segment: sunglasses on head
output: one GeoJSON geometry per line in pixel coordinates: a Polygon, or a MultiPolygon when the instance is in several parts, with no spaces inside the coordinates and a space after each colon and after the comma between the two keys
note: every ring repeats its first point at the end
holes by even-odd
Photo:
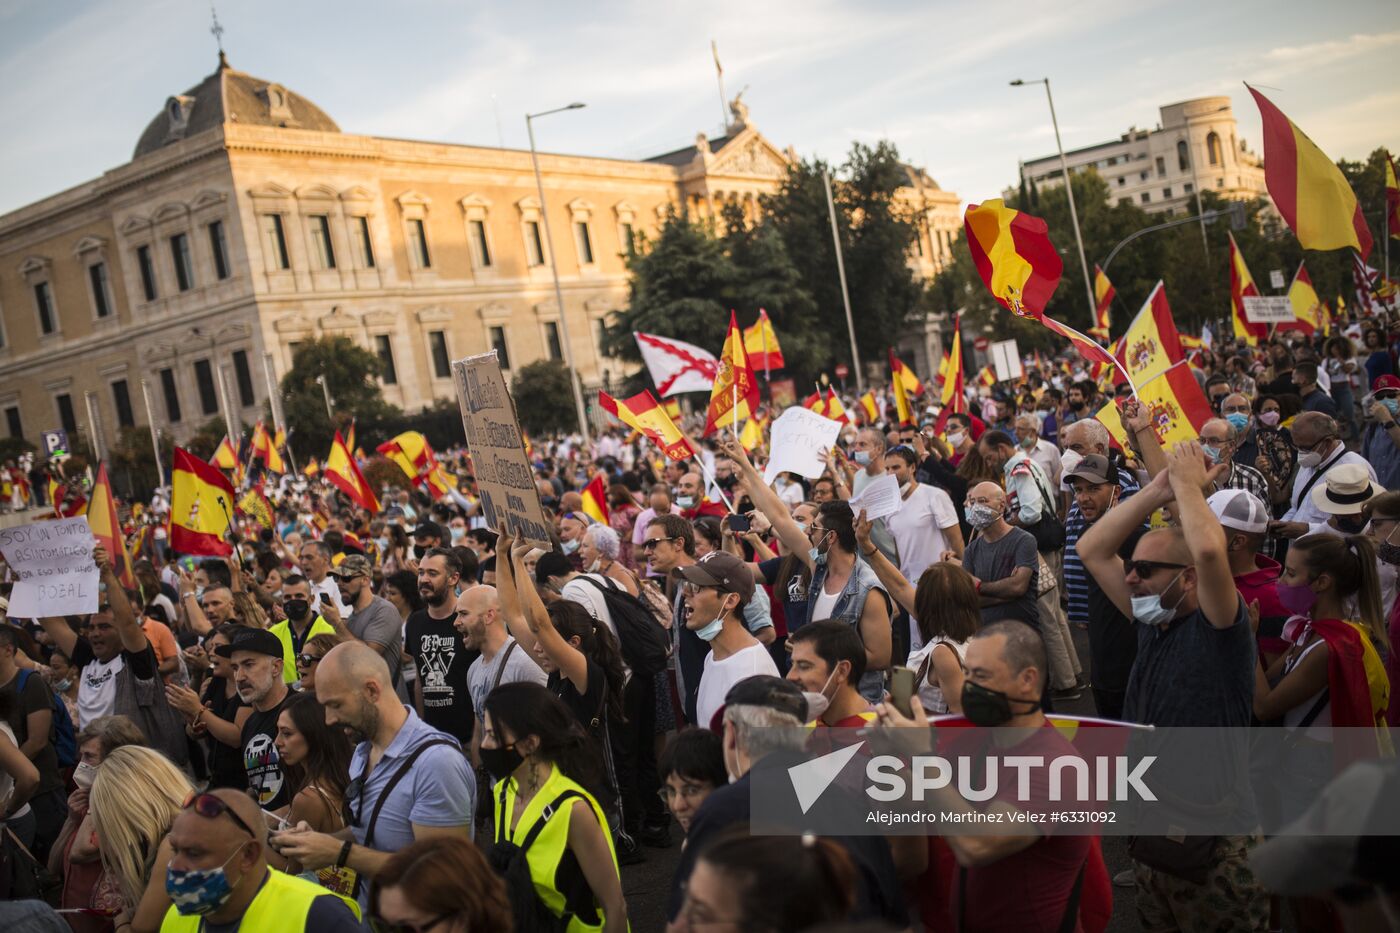
{"type": "Polygon", "coordinates": [[[1147,560],[1130,560],[1123,561],[1125,576],[1134,573],[1141,579],[1147,579],[1160,569],[1171,569],[1182,570],[1191,565],[1147,560]]]}
{"type": "Polygon", "coordinates": [[[193,792],[187,798],[182,809],[192,809],[199,815],[207,819],[216,819],[222,815],[226,815],[238,826],[251,836],[256,839],[257,835],[249,825],[223,800],[212,794],[205,792],[193,792]]]}

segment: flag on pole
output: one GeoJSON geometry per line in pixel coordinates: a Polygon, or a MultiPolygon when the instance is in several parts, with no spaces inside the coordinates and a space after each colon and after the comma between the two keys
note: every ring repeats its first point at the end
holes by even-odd
{"type": "Polygon", "coordinates": [[[1375,284],[1379,276],[1377,270],[1370,268],[1360,255],[1353,252],[1351,256],[1353,265],[1353,278],[1357,301],[1363,316],[1372,317],[1376,315],[1378,304],[1375,299],[1375,284]]]}
{"type": "Polygon", "coordinates": [[[373,491],[365,479],[340,432],[336,430],[332,446],[324,465],[325,478],[348,496],[356,504],[372,513],[379,512],[379,503],[373,491]]]}
{"type": "Polygon", "coordinates": [[[249,488],[237,502],[238,511],[255,522],[260,528],[274,528],[274,512],[269,502],[257,488],[249,488]]]}
{"type": "Polygon", "coordinates": [[[722,68],[718,54],[716,41],[712,39],[711,41],[712,53],[716,69],[718,75],[722,76],[723,73],[722,68]]]}
{"type": "Polygon", "coordinates": [[[656,387],[658,395],[664,398],[676,394],[693,391],[712,391],[720,362],[709,352],[689,343],[656,335],[633,332],[639,351],[656,387]]]}
{"type": "Polygon", "coordinates": [[[1250,86],[1250,91],[1260,111],[1263,126],[1265,177],[1267,187],[1276,207],[1305,249],[1328,250],[1350,247],[1357,250],[1364,258],[1370,254],[1372,237],[1357,198],[1338,166],[1266,97],[1250,86]]]}
{"type": "Polygon", "coordinates": [[[1232,309],[1233,333],[1236,338],[1243,338],[1250,347],[1257,346],[1260,339],[1266,339],[1268,330],[1267,325],[1249,323],[1245,314],[1243,299],[1247,297],[1256,297],[1260,294],[1249,271],[1232,233],[1226,232],[1229,239],[1230,273],[1230,289],[1232,309]]]}
{"type": "Polygon", "coordinates": [[[232,521],[234,489],[218,468],[176,446],[173,459],[170,531],[169,544],[174,552],[186,555],[227,556],[234,551],[224,537],[232,521]]]}
{"type": "Polygon", "coordinates": [[[1186,362],[1182,359],[1139,385],[1138,394],[1140,402],[1147,410],[1151,424],[1164,447],[1170,447],[1179,442],[1196,439],[1205,422],[1215,417],[1210,405],[1186,362]]]}
{"type": "Polygon", "coordinates": [[[991,199],[979,205],[969,205],[965,213],[966,240],[980,277],[997,302],[1019,316],[1040,318],[1060,279],[1064,263],[1048,237],[1048,229],[1044,220],[1007,207],[1001,199],[991,199]]]}
{"type": "Polygon", "coordinates": [[[1393,238],[1400,238],[1400,181],[1397,181],[1397,170],[1393,157],[1387,152],[1385,158],[1385,188],[1387,231],[1389,236],[1393,238]]]}
{"type": "Polygon", "coordinates": [[[763,369],[766,373],[786,367],[783,356],[770,319],[764,309],[760,309],[757,321],[743,331],[744,346],[751,366],[754,370],[763,369]]]}
{"type": "Polygon", "coordinates": [[[683,461],[698,455],[693,445],[648,389],[630,398],[619,401],[603,391],[599,391],[599,406],[630,427],[645,436],[664,452],[667,457],[676,461],[683,461]]]}
{"type": "Polygon", "coordinates": [[[888,351],[898,424],[914,424],[916,420],[910,400],[911,395],[915,396],[922,391],[922,385],[911,369],[902,362],[891,349],[888,351]]]}
{"type": "Polygon", "coordinates": [[[739,439],[741,444],[747,452],[751,452],[762,445],[764,437],[763,425],[760,419],[755,416],[746,421],[744,428],[740,433],[739,439]]]}
{"type": "Polygon", "coordinates": [[[1120,340],[1119,361],[1132,384],[1140,390],[1145,382],[1162,372],[1175,363],[1184,360],[1184,355],[1162,282],[1158,282],[1141,309],[1120,340]]]}
{"type": "Polygon", "coordinates": [[[105,462],[99,464],[87,510],[88,523],[97,542],[107,551],[115,573],[124,588],[131,590],[137,589],[131,559],[126,547],[105,462]]]}
{"type": "Polygon", "coordinates": [[[227,434],[224,435],[209,462],[220,469],[232,471],[236,471],[239,467],[239,459],[237,453],[227,434]]]}
{"type": "Polygon", "coordinates": [[[352,417],[344,441],[344,445],[347,451],[354,452],[357,446],[356,439],[356,420],[352,417]]]}
{"type": "Polygon", "coordinates": [[[679,425],[683,417],[683,415],[678,401],[674,399],[668,399],[661,403],[661,407],[672,421],[679,425]]]}
{"type": "Polygon", "coordinates": [[[303,474],[307,476],[314,476],[320,472],[320,467],[316,458],[311,457],[302,469],[303,474]]]}
{"type": "Polygon", "coordinates": [[[1110,312],[1111,304],[1116,294],[1116,290],[1102,269],[1096,264],[1094,268],[1095,276],[1094,282],[1095,300],[1095,325],[1087,330],[1087,334],[1099,342],[1106,344],[1110,338],[1110,312]]]}
{"type": "Polygon", "coordinates": [[[437,499],[446,494],[449,484],[446,480],[446,474],[425,436],[418,432],[407,431],[379,445],[376,450],[397,465],[410,479],[414,485],[420,487],[427,486],[432,496],[437,499]]]}
{"type": "Polygon", "coordinates": [[[1304,262],[1301,262],[1289,288],[1288,295],[1295,314],[1295,322],[1288,325],[1281,325],[1281,329],[1293,328],[1301,331],[1305,334],[1322,333],[1326,330],[1325,313],[1320,300],[1312,284],[1304,262]]]}
{"type": "Polygon", "coordinates": [[[742,421],[750,417],[758,408],[759,396],[757,382],[749,363],[735,313],[731,310],[731,319],[712,388],[704,434],[707,436],[722,428],[729,427],[738,435],[742,421]]]}
{"type": "Polygon", "coordinates": [[[873,391],[868,391],[859,399],[865,418],[866,425],[872,425],[878,422],[879,418],[879,409],[877,401],[873,391]]]}
{"type": "Polygon", "coordinates": [[[948,359],[949,363],[947,377],[942,387],[940,400],[941,408],[934,430],[939,434],[943,433],[948,415],[955,413],[967,414],[967,403],[965,391],[960,332],[960,315],[955,315],[953,326],[953,334],[948,359]]]}
{"type": "Polygon", "coordinates": [[[263,422],[259,420],[254,429],[251,442],[252,460],[262,459],[265,467],[268,471],[280,474],[285,472],[285,467],[281,455],[263,422]]]}
{"type": "Polygon", "coordinates": [[[803,407],[843,424],[849,424],[850,421],[841,402],[832,389],[828,387],[823,393],[820,389],[804,399],[802,403],[803,407]]]}
{"type": "Polygon", "coordinates": [[[607,525],[610,518],[607,500],[607,492],[603,472],[597,472],[582,492],[581,497],[582,503],[581,510],[595,521],[607,525]]]}
{"type": "Polygon", "coordinates": [[[992,366],[984,366],[979,372],[977,379],[979,385],[990,387],[995,386],[998,381],[992,366]]]}

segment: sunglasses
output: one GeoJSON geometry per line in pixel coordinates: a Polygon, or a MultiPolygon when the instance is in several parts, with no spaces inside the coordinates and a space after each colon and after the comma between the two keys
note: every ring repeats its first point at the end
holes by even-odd
{"type": "Polygon", "coordinates": [[[1177,563],[1162,562],[1147,560],[1123,560],[1124,575],[1135,574],[1141,579],[1148,579],[1159,569],[1184,569],[1190,566],[1177,563]]]}
{"type": "Polygon", "coordinates": [[[652,551],[658,544],[676,539],[669,537],[659,537],[645,540],[641,546],[644,551],[652,551]]]}
{"type": "Polygon", "coordinates": [[[352,805],[363,796],[365,781],[365,776],[361,775],[352,780],[347,786],[342,803],[342,816],[346,826],[359,826],[363,806],[360,807],[360,813],[356,812],[352,805]]]}
{"type": "Polygon", "coordinates": [[[251,836],[256,839],[257,835],[249,825],[223,800],[206,792],[193,792],[187,798],[182,809],[193,809],[199,815],[207,819],[216,819],[220,816],[226,815],[238,826],[251,836]]]}
{"type": "Polygon", "coordinates": [[[369,926],[373,933],[427,933],[454,917],[454,913],[443,913],[422,924],[400,923],[389,922],[377,916],[371,916],[369,920],[369,926]]]}
{"type": "Polygon", "coordinates": [[[321,656],[306,654],[300,654],[295,658],[297,666],[302,667],[309,667],[317,663],[322,659],[321,656]]]}

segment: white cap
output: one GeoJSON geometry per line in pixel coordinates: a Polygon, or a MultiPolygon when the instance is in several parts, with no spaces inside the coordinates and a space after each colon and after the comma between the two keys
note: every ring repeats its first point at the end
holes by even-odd
{"type": "Polygon", "coordinates": [[[1267,531],[1270,518],[1270,512],[1263,502],[1256,496],[1244,489],[1223,489],[1212,494],[1207,501],[1213,513],[1223,526],[1246,533],[1261,534],[1267,531]]]}

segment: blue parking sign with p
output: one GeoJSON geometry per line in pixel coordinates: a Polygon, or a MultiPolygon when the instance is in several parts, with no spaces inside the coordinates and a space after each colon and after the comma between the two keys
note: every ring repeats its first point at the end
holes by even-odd
{"type": "Polygon", "coordinates": [[[69,456],[68,440],[66,431],[62,429],[43,431],[42,437],[44,453],[51,459],[61,459],[69,456]]]}

